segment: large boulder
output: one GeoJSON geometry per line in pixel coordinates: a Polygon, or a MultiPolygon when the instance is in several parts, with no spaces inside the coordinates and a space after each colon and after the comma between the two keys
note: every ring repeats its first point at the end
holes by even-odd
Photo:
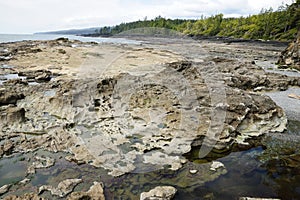
{"type": "Polygon", "coordinates": [[[280,57],[278,61],[278,64],[282,66],[282,68],[287,68],[289,67],[294,68],[298,70],[300,70],[300,31],[299,29],[297,36],[294,41],[290,43],[288,47],[282,52],[280,57]]]}

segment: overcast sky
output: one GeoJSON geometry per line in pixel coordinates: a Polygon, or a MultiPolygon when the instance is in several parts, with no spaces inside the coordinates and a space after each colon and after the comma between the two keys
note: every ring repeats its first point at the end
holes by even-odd
{"type": "Polygon", "coordinates": [[[160,15],[169,18],[191,18],[198,19],[201,15],[208,16],[215,14],[222,13],[226,16],[239,16],[259,13],[262,8],[272,8],[276,9],[283,4],[291,4],[294,0],[0,0],[0,33],[32,33],[36,32],[76,28],[99,27],[107,25],[115,25],[120,23],[143,19],[147,16],[149,20],[160,15]]]}

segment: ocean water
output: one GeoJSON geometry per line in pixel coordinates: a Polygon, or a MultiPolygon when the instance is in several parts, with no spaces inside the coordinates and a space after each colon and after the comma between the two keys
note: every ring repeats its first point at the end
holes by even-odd
{"type": "Polygon", "coordinates": [[[31,40],[52,40],[63,37],[71,39],[74,39],[79,40],[85,42],[90,42],[105,43],[109,43],[128,44],[137,44],[141,43],[139,41],[131,40],[123,38],[111,38],[91,37],[86,37],[71,35],[66,35],[38,34],[0,34],[0,43],[14,42],[18,41],[31,40]]]}

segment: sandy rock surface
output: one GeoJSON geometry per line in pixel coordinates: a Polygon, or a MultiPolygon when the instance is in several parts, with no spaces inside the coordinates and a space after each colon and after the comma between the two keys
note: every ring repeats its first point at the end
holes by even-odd
{"type": "MultiPolygon", "coordinates": [[[[275,60],[283,48],[273,45],[265,46],[242,44],[230,44],[206,41],[166,39],[150,39],[139,45],[99,44],[59,39],[52,41],[34,41],[0,44],[1,48],[7,49],[8,57],[2,61],[0,89],[0,157],[19,152],[28,152],[42,149],[52,152],[68,152],[66,160],[80,164],[86,164],[106,169],[110,175],[117,177],[132,172],[142,172],[144,168],[155,170],[167,167],[172,170],[179,170],[186,162],[184,155],[194,147],[203,145],[199,155],[203,157],[212,149],[222,152],[227,151],[236,146],[242,149],[251,147],[254,140],[267,133],[283,132],[286,128],[287,118],[284,111],[269,97],[261,93],[268,91],[286,90],[291,86],[300,86],[300,78],[268,72],[256,64],[256,60],[275,60]],[[17,76],[18,80],[9,78],[17,76]]],[[[36,161],[29,169],[29,173],[34,173],[36,169],[47,168],[56,162],[50,158],[36,157],[36,161]]],[[[73,191],[72,189],[62,190],[63,186],[46,186],[40,190],[50,190],[54,195],[65,196],[73,191]]],[[[94,196],[93,187],[89,192],[73,194],[71,199],[81,195],[94,196]]],[[[223,167],[213,166],[214,172],[223,167]]]]}

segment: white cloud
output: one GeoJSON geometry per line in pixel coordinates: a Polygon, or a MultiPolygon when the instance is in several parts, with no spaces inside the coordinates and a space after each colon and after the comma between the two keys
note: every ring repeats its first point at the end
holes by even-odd
{"type": "Polygon", "coordinates": [[[120,23],[142,19],[146,16],[149,18],[153,18],[159,15],[170,18],[198,18],[202,15],[208,16],[222,12],[226,16],[236,16],[247,15],[257,13],[263,8],[273,7],[275,9],[283,3],[290,4],[293,0],[229,0],[137,0],[112,0],[108,1],[90,0],[26,0],[0,0],[0,33],[29,33],[41,31],[88,27],[94,27],[108,25],[114,25],[120,23]]]}

